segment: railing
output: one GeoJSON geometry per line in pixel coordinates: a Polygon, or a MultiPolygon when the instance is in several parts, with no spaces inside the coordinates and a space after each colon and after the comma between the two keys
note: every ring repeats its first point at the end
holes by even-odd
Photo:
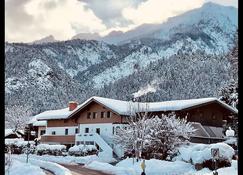
{"type": "Polygon", "coordinates": [[[99,156],[110,157],[112,157],[112,154],[113,150],[104,140],[99,134],[95,133],[88,133],[84,134],[76,134],[76,141],[93,142],[95,142],[102,150],[103,151],[99,152],[99,156]]]}
{"type": "Polygon", "coordinates": [[[69,143],[74,144],[75,142],[75,135],[43,135],[42,134],[41,139],[40,141],[44,143],[47,142],[63,143],[69,143]]]}

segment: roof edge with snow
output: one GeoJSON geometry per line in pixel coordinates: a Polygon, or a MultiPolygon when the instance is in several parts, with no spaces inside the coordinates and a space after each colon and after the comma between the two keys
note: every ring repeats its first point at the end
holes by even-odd
{"type": "MultiPolygon", "coordinates": [[[[70,118],[74,116],[75,114],[79,112],[87,106],[93,101],[101,105],[102,105],[113,112],[119,115],[129,115],[129,107],[134,103],[132,103],[128,101],[117,100],[108,98],[93,96],[92,97],[88,99],[80,105],[74,110],[72,111],[68,111],[68,107],[63,109],[46,111],[36,115],[37,120],[44,120],[65,119],[70,118]]],[[[234,114],[238,114],[238,110],[232,107],[220,100],[216,98],[201,98],[197,99],[177,100],[170,101],[158,102],[136,102],[136,104],[145,107],[148,103],[149,107],[147,110],[149,112],[170,111],[178,111],[187,109],[201,105],[205,105],[206,104],[215,102],[234,113],[234,114]]],[[[140,110],[136,112],[142,112],[141,108],[140,110]]]]}

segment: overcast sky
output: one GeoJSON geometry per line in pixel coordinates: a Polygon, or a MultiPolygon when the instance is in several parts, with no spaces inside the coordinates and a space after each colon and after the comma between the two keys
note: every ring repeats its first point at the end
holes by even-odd
{"type": "Polygon", "coordinates": [[[126,31],[144,23],[160,23],[164,21],[169,17],[175,16],[192,9],[200,7],[204,3],[210,1],[225,5],[230,5],[238,8],[238,0],[5,0],[5,40],[11,42],[28,42],[42,38],[49,35],[53,35],[58,40],[66,40],[79,33],[92,33],[96,32],[102,35],[104,35],[113,30],[117,30],[126,31]]]}

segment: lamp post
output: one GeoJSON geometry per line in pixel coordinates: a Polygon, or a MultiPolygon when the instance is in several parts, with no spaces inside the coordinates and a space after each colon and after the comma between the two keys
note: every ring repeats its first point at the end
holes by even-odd
{"type": "Polygon", "coordinates": [[[217,168],[217,162],[216,161],[219,157],[219,148],[212,148],[211,150],[211,154],[213,158],[214,166],[214,168],[213,175],[218,175],[217,168]]]}
{"type": "Polygon", "coordinates": [[[27,146],[27,154],[26,163],[30,162],[29,161],[29,150],[30,146],[29,139],[30,130],[30,126],[28,125],[27,131],[28,133],[27,137],[28,141],[27,146]]]}

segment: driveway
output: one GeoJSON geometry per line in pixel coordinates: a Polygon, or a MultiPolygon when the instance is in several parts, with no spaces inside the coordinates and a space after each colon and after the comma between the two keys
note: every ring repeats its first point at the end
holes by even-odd
{"type": "Polygon", "coordinates": [[[71,171],[72,175],[112,175],[110,174],[104,173],[100,171],[93,170],[85,168],[83,165],[74,165],[60,164],[61,165],[65,167],[71,171]]]}

